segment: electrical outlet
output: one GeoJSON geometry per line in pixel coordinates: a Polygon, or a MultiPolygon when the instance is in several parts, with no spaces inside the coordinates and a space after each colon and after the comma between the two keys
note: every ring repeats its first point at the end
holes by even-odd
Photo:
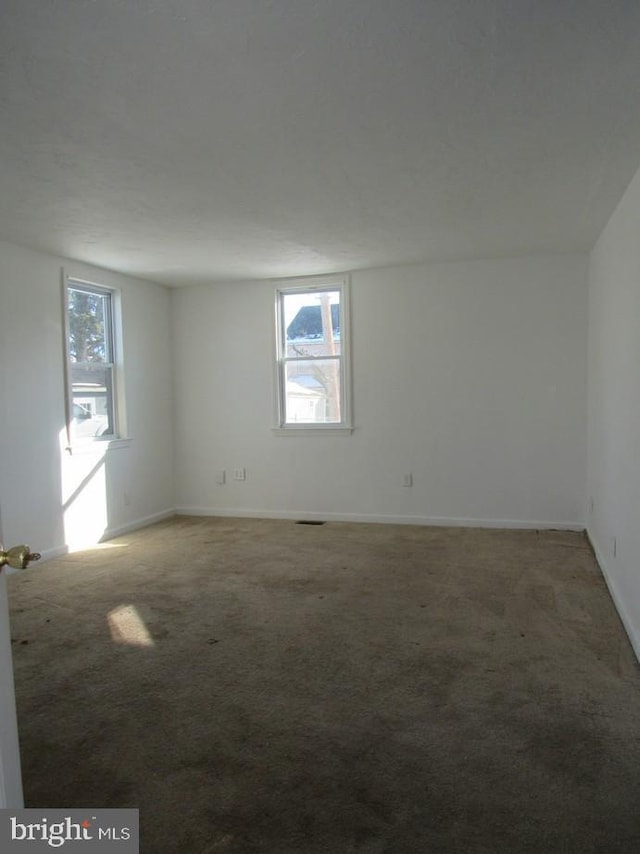
{"type": "Polygon", "coordinates": [[[216,471],[216,483],[219,485],[224,485],[226,481],[226,473],[224,469],[216,471]]]}
{"type": "Polygon", "coordinates": [[[246,468],[237,468],[233,470],[233,479],[237,481],[244,481],[246,478],[246,468]]]}
{"type": "Polygon", "coordinates": [[[611,538],[612,551],[613,557],[616,557],[617,553],[617,540],[616,536],[611,538]]]}
{"type": "Polygon", "coordinates": [[[411,473],[408,473],[403,475],[403,486],[406,487],[411,487],[413,484],[413,478],[411,473]]]}
{"type": "Polygon", "coordinates": [[[589,505],[589,509],[590,515],[594,513],[595,502],[593,497],[590,497],[589,505]]]}
{"type": "Polygon", "coordinates": [[[129,506],[130,504],[130,496],[129,492],[125,491],[123,495],[123,502],[124,506],[129,506]]]}

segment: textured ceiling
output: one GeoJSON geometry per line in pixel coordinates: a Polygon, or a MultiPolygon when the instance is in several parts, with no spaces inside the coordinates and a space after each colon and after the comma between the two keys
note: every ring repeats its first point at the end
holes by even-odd
{"type": "Polygon", "coordinates": [[[218,280],[299,275],[435,260],[586,250],[595,240],[640,162],[640,2],[631,0],[198,0],[2,0],[0,11],[0,238],[174,285],[218,280]]]}

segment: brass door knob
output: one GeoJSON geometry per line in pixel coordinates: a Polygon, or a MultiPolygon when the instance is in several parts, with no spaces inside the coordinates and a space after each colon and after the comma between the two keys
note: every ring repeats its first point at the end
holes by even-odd
{"type": "Polygon", "coordinates": [[[19,545],[11,548],[5,552],[0,546],[0,568],[6,565],[16,569],[25,569],[30,562],[39,560],[41,556],[39,553],[31,551],[28,545],[19,545]]]}

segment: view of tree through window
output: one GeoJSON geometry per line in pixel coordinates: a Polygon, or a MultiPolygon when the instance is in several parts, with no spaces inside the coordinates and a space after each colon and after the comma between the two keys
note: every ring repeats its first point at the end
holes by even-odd
{"type": "Polygon", "coordinates": [[[105,311],[104,296],[69,287],[69,354],[72,362],[106,362],[106,357],[105,311]]]}
{"type": "Polygon", "coordinates": [[[112,298],[110,292],[77,283],[70,283],[68,287],[68,355],[70,367],[71,401],[71,439],[96,438],[115,435],[113,392],[112,298]]]}

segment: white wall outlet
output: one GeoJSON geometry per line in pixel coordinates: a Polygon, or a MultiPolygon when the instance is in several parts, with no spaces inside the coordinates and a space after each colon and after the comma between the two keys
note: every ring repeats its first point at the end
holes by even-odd
{"type": "Polygon", "coordinates": [[[223,469],[216,471],[216,483],[219,485],[224,485],[226,481],[226,473],[224,469],[223,469]]]}
{"type": "Polygon", "coordinates": [[[233,479],[237,481],[244,481],[246,478],[246,468],[237,468],[233,470],[233,479]]]}
{"type": "Polygon", "coordinates": [[[611,545],[613,557],[616,557],[617,553],[617,538],[612,536],[611,541],[611,545]]]}
{"type": "Polygon", "coordinates": [[[413,484],[413,478],[411,473],[408,473],[403,475],[403,486],[406,487],[411,487],[413,484]]]}
{"type": "Polygon", "coordinates": [[[594,514],[595,503],[594,498],[590,496],[589,505],[589,510],[590,514],[594,514]]]}
{"type": "Polygon", "coordinates": [[[129,492],[125,491],[123,495],[123,502],[124,506],[129,506],[130,504],[130,496],[129,492]]]}

